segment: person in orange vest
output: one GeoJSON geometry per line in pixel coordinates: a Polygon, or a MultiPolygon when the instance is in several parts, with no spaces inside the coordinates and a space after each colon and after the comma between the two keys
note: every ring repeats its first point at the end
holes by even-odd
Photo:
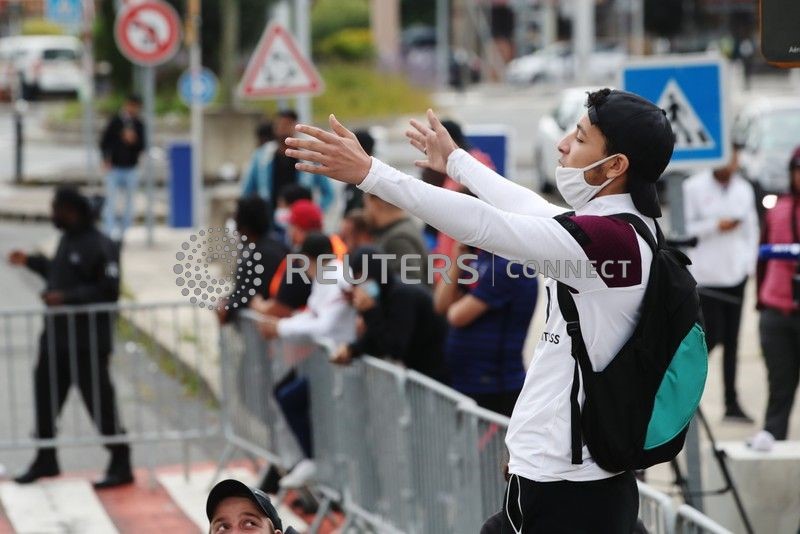
{"type": "MultiPolygon", "coordinates": [[[[292,284],[286,282],[286,259],[277,268],[269,284],[269,299],[257,298],[253,300],[252,308],[262,314],[280,318],[289,316],[295,311],[301,309],[305,306],[311,291],[311,284],[306,284],[299,280],[294,280],[292,284]]],[[[291,204],[288,220],[287,234],[289,238],[291,248],[296,251],[302,244],[310,233],[322,231],[323,223],[323,213],[317,204],[310,200],[302,199],[291,204]]],[[[347,252],[347,247],[338,235],[332,234],[328,236],[331,242],[333,252],[341,262],[347,252]]]]}

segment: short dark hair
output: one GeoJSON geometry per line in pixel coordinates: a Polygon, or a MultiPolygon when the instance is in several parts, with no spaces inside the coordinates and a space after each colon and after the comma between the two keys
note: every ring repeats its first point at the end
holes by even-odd
{"type": "Polygon", "coordinates": [[[286,109],[278,111],[275,117],[283,118],[287,118],[296,121],[300,118],[297,113],[294,109],[286,109]]]}
{"type": "Polygon", "coordinates": [[[306,200],[313,201],[313,192],[308,188],[298,184],[288,184],[283,186],[278,193],[278,198],[283,200],[290,206],[295,202],[299,200],[306,200]]]}
{"type": "Polygon", "coordinates": [[[242,197],[237,202],[237,209],[235,217],[236,224],[239,229],[244,228],[258,235],[266,233],[271,228],[271,210],[269,204],[263,199],[255,194],[250,196],[242,197]]]}
{"type": "Polygon", "coordinates": [[[370,233],[370,227],[367,221],[364,210],[360,208],[355,208],[350,210],[344,215],[343,219],[352,223],[355,231],[359,233],[370,233]]]}
{"type": "Polygon", "coordinates": [[[321,232],[310,232],[307,235],[300,248],[300,254],[307,256],[310,258],[316,258],[322,255],[333,253],[333,248],[329,237],[321,232]]]}
{"type": "Polygon", "coordinates": [[[364,129],[359,129],[354,132],[355,135],[360,144],[367,154],[371,156],[373,155],[375,141],[374,137],[370,134],[368,130],[364,129]]]}
{"type": "Polygon", "coordinates": [[[272,123],[268,121],[259,123],[256,129],[256,135],[259,140],[262,144],[266,143],[275,139],[272,123]]]}
{"type": "Polygon", "coordinates": [[[131,103],[138,105],[142,105],[142,99],[139,95],[134,93],[131,93],[126,96],[126,102],[131,103]]]}
{"type": "MultiPolygon", "coordinates": [[[[607,88],[592,92],[587,92],[587,102],[586,107],[589,108],[602,106],[606,101],[611,93],[611,89],[607,88]]],[[[612,141],[600,130],[604,140],[605,152],[606,155],[613,154],[618,152],[612,141]]]]}

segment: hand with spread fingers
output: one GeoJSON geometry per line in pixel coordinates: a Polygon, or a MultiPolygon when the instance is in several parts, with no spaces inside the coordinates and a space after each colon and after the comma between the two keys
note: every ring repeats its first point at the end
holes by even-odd
{"type": "Polygon", "coordinates": [[[356,185],[360,184],[367,176],[372,165],[372,159],[361,146],[354,133],[346,128],[331,113],[329,120],[332,131],[328,132],[322,129],[303,124],[296,125],[297,131],[311,137],[313,139],[287,138],[286,143],[289,148],[286,152],[287,156],[304,161],[295,165],[298,170],[310,173],[324,175],[343,182],[356,185]]]}
{"type": "Polygon", "coordinates": [[[412,145],[426,155],[427,159],[414,161],[415,165],[422,168],[428,168],[446,175],[447,162],[450,155],[458,147],[435,113],[429,108],[427,112],[428,126],[412,119],[410,122],[412,129],[407,130],[406,134],[412,145]]]}

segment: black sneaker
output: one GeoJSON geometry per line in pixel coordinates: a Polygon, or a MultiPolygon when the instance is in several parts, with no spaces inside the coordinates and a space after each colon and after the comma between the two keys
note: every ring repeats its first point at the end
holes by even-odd
{"type": "Polygon", "coordinates": [[[60,469],[54,452],[40,452],[26,472],[16,477],[14,481],[19,484],[30,484],[42,478],[49,477],[54,477],[60,475],[60,469]]]}
{"type": "Polygon", "coordinates": [[[742,411],[741,406],[735,405],[726,409],[725,414],[723,420],[726,422],[748,424],[753,424],[754,420],[742,411]]]}
{"type": "Polygon", "coordinates": [[[258,487],[267,494],[276,495],[279,491],[279,482],[282,475],[274,465],[270,465],[268,470],[262,479],[258,487]]]}

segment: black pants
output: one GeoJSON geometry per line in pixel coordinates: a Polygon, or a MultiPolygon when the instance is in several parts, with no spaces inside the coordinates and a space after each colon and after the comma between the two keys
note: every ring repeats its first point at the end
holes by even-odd
{"type": "Polygon", "coordinates": [[[511,416],[514,407],[520,391],[485,394],[466,394],[471,398],[481,407],[509,417],[511,416]]]}
{"type": "Polygon", "coordinates": [[[765,419],[764,429],[770,432],[776,439],[783,440],[787,438],[788,424],[796,392],[800,378],[800,314],[786,315],[774,309],[766,309],[761,312],[759,328],[763,354],[768,372],[769,396],[765,419]]]}
{"type": "Polygon", "coordinates": [[[502,534],[631,534],[636,529],[638,510],[638,490],[633,472],[627,472],[611,478],[596,481],[580,482],[561,481],[555,482],[534,482],[513,474],[509,481],[504,499],[502,534]]]}
{"type": "Polygon", "coordinates": [[[746,279],[739,284],[731,287],[710,287],[700,288],[700,298],[704,321],[707,345],[709,351],[719,344],[723,344],[723,378],[726,408],[732,408],[738,405],[737,395],[735,387],[737,364],[738,340],[743,298],[746,279]],[[703,293],[703,289],[729,297],[733,300],[739,300],[736,303],[717,298],[710,294],[703,293]]]}
{"type": "Polygon", "coordinates": [[[313,455],[310,404],[310,395],[308,379],[297,374],[295,370],[291,370],[275,387],[274,392],[277,403],[306,458],[311,459],[313,455]]]}
{"type": "MultiPolygon", "coordinates": [[[[39,438],[48,439],[55,437],[55,423],[62,409],[71,385],[76,381],[84,403],[96,428],[104,437],[125,434],[118,421],[115,393],[109,372],[110,352],[98,352],[97,361],[93,363],[90,356],[82,351],[77,351],[72,364],[70,360],[70,351],[57,349],[52,352],[48,351],[45,339],[40,344],[38,360],[34,375],[36,418],[36,433],[39,438]]],[[[114,454],[128,454],[128,446],[119,444],[106,447],[114,454]]]]}

